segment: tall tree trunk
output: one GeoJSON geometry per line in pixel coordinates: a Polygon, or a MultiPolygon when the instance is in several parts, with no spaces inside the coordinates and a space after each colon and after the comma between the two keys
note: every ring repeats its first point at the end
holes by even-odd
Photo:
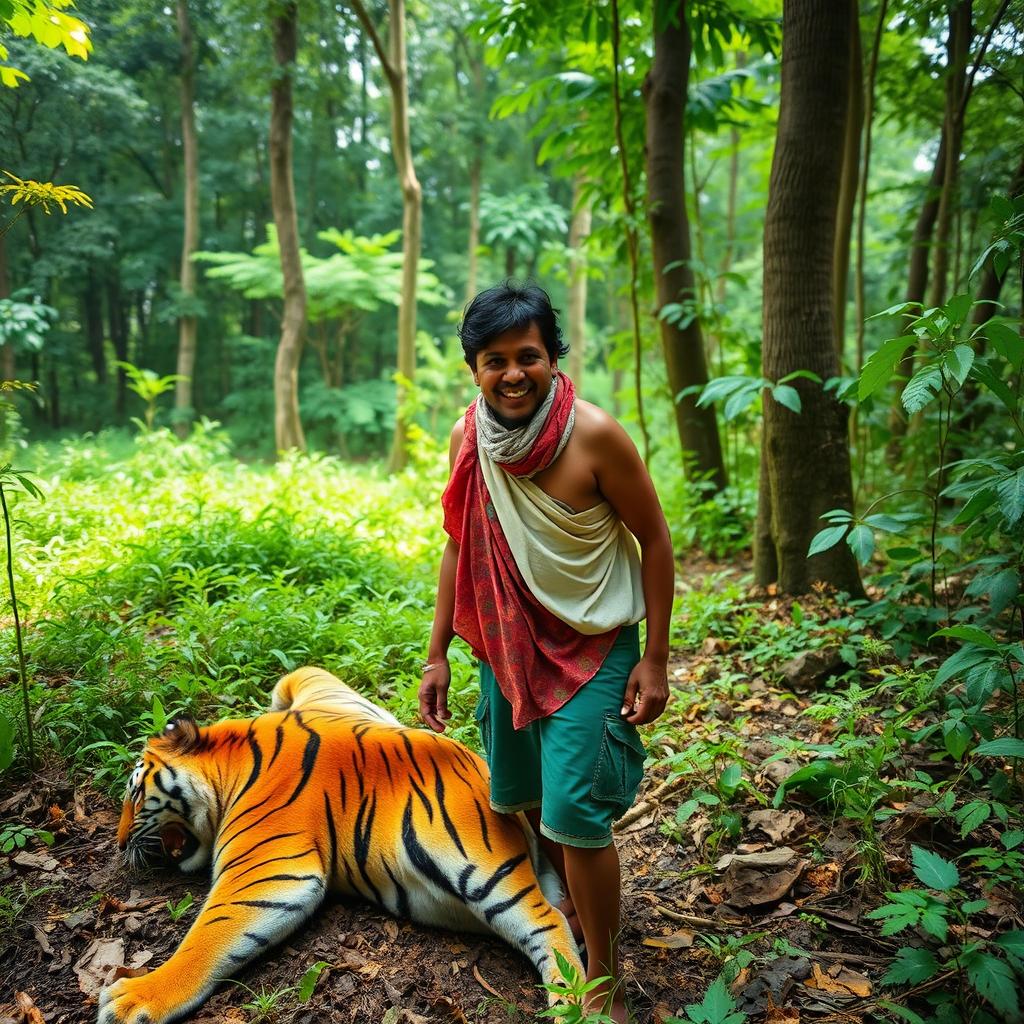
{"type": "MultiPolygon", "coordinates": [[[[184,182],[184,223],[180,272],[181,298],[187,304],[195,297],[196,271],[191,255],[198,249],[199,220],[198,147],[195,114],[195,53],[187,0],[176,0],[176,12],[181,51],[180,91],[184,182]]],[[[174,430],[181,437],[187,436],[194,413],[193,382],[197,340],[197,317],[187,313],[179,317],[179,340],[176,372],[181,378],[176,382],[174,430]]]]}
{"type": "MultiPolygon", "coordinates": [[[[642,86],[647,116],[646,140],[648,193],[648,213],[651,230],[658,311],[671,303],[698,301],[691,259],[690,233],[685,200],[685,131],[684,120],[691,50],[689,31],[681,7],[677,15],[678,24],[666,23],[662,31],[655,33],[653,65],[642,86]]],[[[726,476],[714,408],[697,408],[697,394],[690,393],[679,397],[681,391],[706,384],[708,377],[699,320],[694,316],[685,328],[670,318],[658,318],[670,390],[673,396],[677,428],[683,452],[693,453],[695,471],[708,475],[717,489],[725,488],[726,476]]]]}
{"type": "Polygon", "coordinates": [[[482,142],[476,142],[469,170],[469,214],[467,279],[464,304],[468,305],[477,292],[478,284],[480,217],[480,200],[482,177],[482,142]]]}
{"type": "Polygon", "coordinates": [[[962,146],[967,78],[967,65],[973,37],[972,0],[962,0],[949,14],[949,33],[947,42],[948,66],[944,128],[947,141],[942,187],[939,200],[933,247],[934,258],[929,305],[939,305],[945,300],[949,260],[951,230],[957,198],[959,179],[959,165],[962,146]]]}
{"type": "MultiPolygon", "coordinates": [[[[472,130],[472,153],[469,170],[469,210],[468,263],[466,293],[466,305],[475,297],[478,286],[479,262],[480,207],[485,139],[484,129],[475,121],[472,130]]],[[[485,74],[482,52],[478,49],[471,49],[461,34],[459,38],[463,44],[467,55],[473,83],[474,101],[486,110],[485,74]]]]}
{"type": "MultiPolygon", "coordinates": [[[[764,233],[763,372],[771,381],[797,370],[810,370],[824,380],[839,373],[834,342],[832,265],[849,83],[851,0],[834,0],[827,4],[811,4],[801,0],[784,0],[780,115],[771,171],[764,233]]],[[[852,508],[852,480],[846,432],[846,408],[818,384],[802,379],[795,382],[803,408],[799,415],[765,395],[763,449],[766,460],[757,528],[768,531],[755,554],[755,575],[761,585],[776,582],[783,593],[804,593],[819,579],[858,596],[863,593],[855,560],[844,542],[813,558],[806,557],[812,537],[822,528],[821,513],[837,507],[852,508]]]]}
{"type": "Polygon", "coordinates": [[[305,450],[305,441],[299,413],[298,376],[304,340],[306,313],[306,294],[301,263],[292,161],[292,127],[293,113],[292,80],[297,52],[297,1],[270,4],[274,56],[276,68],[271,88],[270,155],[271,200],[279,244],[284,298],[280,340],[275,361],[274,389],[275,397],[275,447],[279,453],[295,449],[305,450]]]}
{"type": "MultiPolygon", "coordinates": [[[[952,170],[955,179],[960,157],[966,88],[966,53],[970,46],[971,22],[971,0],[962,0],[949,14],[948,55],[945,112],[940,143],[925,198],[913,232],[906,302],[925,303],[926,294],[933,303],[938,305],[944,292],[948,255],[946,250],[951,214],[951,184],[947,177],[952,170]],[[958,67],[956,61],[961,49],[961,37],[966,29],[967,38],[964,44],[964,65],[958,67]],[[929,259],[934,253],[934,273],[929,291],[929,259]],[[957,107],[951,107],[953,94],[957,96],[957,107]]],[[[890,438],[887,448],[887,457],[891,464],[898,460],[908,423],[898,393],[893,396],[888,422],[890,438]]],[[[898,368],[898,376],[907,380],[913,375],[914,349],[911,342],[903,355],[898,368]]]]}
{"type": "Polygon", "coordinates": [[[834,336],[838,360],[841,368],[845,349],[845,320],[850,257],[850,247],[860,167],[860,152],[864,115],[863,72],[859,17],[855,4],[851,9],[850,39],[851,43],[850,77],[839,201],[833,263],[834,336]]]}
{"type": "Polygon", "coordinates": [[[403,260],[401,294],[398,317],[397,369],[400,379],[397,396],[397,415],[388,466],[389,473],[401,470],[407,462],[407,426],[403,407],[407,384],[413,381],[415,374],[415,349],[418,269],[421,247],[421,223],[422,189],[416,176],[411,147],[405,21],[405,0],[389,0],[389,22],[388,45],[386,50],[362,0],[353,0],[353,7],[373,43],[388,81],[392,98],[391,111],[391,132],[392,150],[403,198],[403,260]]]}
{"type": "Polygon", "coordinates": [[[864,324],[865,314],[864,279],[865,235],[867,191],[870,170],[874,107],[874,96],[881,40],[887,12],[888,0],[882,0],[878,16],[869,63],[865,94],[863,162],[860,176],[857,227],[857,257],[855,269],[855,309],[856,337],[854,371],[859,375],[864,363],[864,324]]]}
{"type": "MultiPolygon", "coordinates": [[[[119,272],[116,263],[108,279],[106,288],[109,335],[113,346],[116,358],[120,362],[128,362],[129,327],[127,313],[122,296],[119,272]]],[[[126,413],[127,399],[127,374],[123,367],[117,367],[115,410],[119,419],[123,419],[126,413]]]]}
{"type": "Polygon", "coordinates": [[[87,271],[85,288],[82,294],[83,319],[87,345],[95,374],[98,382],[105,383],[107,379],[107,366],[104,348],[104,338],[102,308],[102,297],[94,268],[90,267],[87,271]]]}
{"type": "Polygon", "coordinates": [[[588,285],[586,243],[591,230],[592,212],[590,202],[582,199],[583,178],[578,176],[574,180],[573,210],[568,242],[571,253],[569,264],[568,330],[569,341],[568,371],[579,395],[583,395],[583,380],[585,360],[585,328],[588,285]]]}
{"type": "MultiPolygon", "coordinates": [[[[16,371],[13,345],[8,342],[0,350],[0,379],[7,380],[14,380],[16,371]]],[[[0,300],[10,298],[10,286],[5,239],[4,235],[0,233],[0,300]]]]}

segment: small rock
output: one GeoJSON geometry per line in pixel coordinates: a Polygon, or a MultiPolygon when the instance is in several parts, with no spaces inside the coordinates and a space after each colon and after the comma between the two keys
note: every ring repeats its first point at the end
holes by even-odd
{"type": "Polygon", "coordinates": [[[793,691],[804,692],[816,689],[819,683],[836,672],[844,663],[837,648],[829,647],[801,653],[781,667],[780,671],[784,681],[793,691]]]}

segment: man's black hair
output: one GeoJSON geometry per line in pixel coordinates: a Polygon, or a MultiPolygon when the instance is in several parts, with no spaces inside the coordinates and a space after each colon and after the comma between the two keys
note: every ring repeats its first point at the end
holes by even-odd
{"type": "Polygon", "coordinates": [[[466,307],[458,332],[466,362],[474,369],[478,353],[502,334],[510,330],[526,330],[532,322],[537,325],[550,359],[554,360],[568,354],[568,345],[564,343],[558,320],[558,312],[553,308],[548,294],[536,284],[507,281],[480,292],[466,307]]]}

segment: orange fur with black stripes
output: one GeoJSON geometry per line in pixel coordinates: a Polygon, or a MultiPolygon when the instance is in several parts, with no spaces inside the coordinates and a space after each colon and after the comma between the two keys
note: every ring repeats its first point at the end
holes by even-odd
{"type": "MultiPolygon", "coordinates": [[[[228,721],[200,729],[190,720],[175,720],[164,735],[150,741],[129,783],[118,839],[130,862],[142,863],[158,852],[177,860],[185,871],[211,865],[213,880],[208,899],[178,949],[165,964],[143,977],[119,980],[101,993],[99,1023],[158,1024],[187,1015],[206,1000],[218,983],[283,939],[313,914],[329,889],[367,898],[390,912],[429,924],[496,933],[531,959],[544,981],[559,981],[555,951],[579,968],[575,944],[565,921],[540,888],[536,839],[522,816],[500,815],[489,808],[487,767],[481,759],[456,742],[421,729],[409,729],[325,671],[306,667],[283,678],[274,689],[271,711],[251,720],[228,721]]],[[[553,898],[558,880],[550,874],[544,884],[553,898]]]]}

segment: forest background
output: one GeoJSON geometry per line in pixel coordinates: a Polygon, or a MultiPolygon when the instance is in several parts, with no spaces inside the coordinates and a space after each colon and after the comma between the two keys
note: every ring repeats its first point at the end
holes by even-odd
{"type": "MultiPolygon", "coordinates": [[[[4,508],[11,615],[4,618],[0,772],[117,791],[143,737],[183,710],[203,720],[264,706],[274,676],[305,662],[321,663],[414,719],[416,672],[429,630],[448,431],[473,394],[454,331],[462,305],[480,288],[511,275],[540,281],[562,311],[577,390],[626,424],[653,472],[680,559],[672,708],[646,738],[657,792],[649,835],[672,846],[683,909],[730,904],[728,880],[702,889],[719,853],[750,840],[755,814],[798,807],[808,823],[792,845],[837,868],[828,906],[864,902],[855,922],[864,942],[886,940],[855,1007],[905,1020],[1018,1020],[1023,950],[1019,895],[1024,878],[1020,800],[1024,497],[1021,306],[1024,277],[1024,8],[1009,0],[771,3],[760,0],[405,3],[78,3],[0,0],[0,357],[4,508]],[[854,831],[843,854],[821,853],[837,821],[854,831]]],[[[735,936],[700,937],[717,958],[700,1013],[766,1013],[743,989],[794,948],[735,936]]],[[[6,801],[0,822],[0,850],[12,855],[58,836],[45,806],[6,801]]],[[[474,746],[472,659],[457,653],[455,735],[474,746]]],[[[0,911],[25,928],[41,899],[24,877],[3,882],[0,911]]],[[[810,940],[819,953],[834,937],[820,904],[810,940]]]]}

